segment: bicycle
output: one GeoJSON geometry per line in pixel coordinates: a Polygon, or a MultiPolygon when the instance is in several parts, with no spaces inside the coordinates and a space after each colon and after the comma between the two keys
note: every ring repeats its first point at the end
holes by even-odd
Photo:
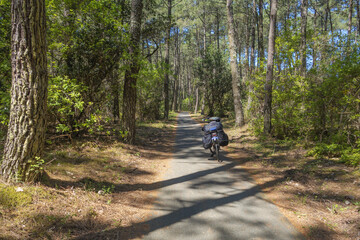
{"type": "Polygon", "coordinates": [[[220,142],[218,137],[217,130],[216,128],[212,128],[210,129],[212,140],[212,145],[210,149],[212,156],[215,155],[218,162],[222,162],[222,161],[219,157],[220,145],[219,141],[220,142]]]}

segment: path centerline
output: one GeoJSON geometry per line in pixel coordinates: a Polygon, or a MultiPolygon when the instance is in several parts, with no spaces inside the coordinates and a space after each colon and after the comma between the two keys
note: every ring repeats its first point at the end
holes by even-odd
{"type": "MultiPolygon", "coordinates": [[[[235,164],[222,153],[224,163],[219,163],[214,159],[210,157],[210,153],[202,148],[201,139],[202,135],[201,126],[192,119],[188,113],[179,113],[174,154],[168,171],[165,175],[163,182],[173,184],[164,184],[159,193],[158,198],[155,202],[152,216],[144,223],[149,225],[149,231],[143,238],[147,240],[174,239],[257,239],[304,239],[279,211],[276,206],[265,199],[258,186],[252,182],[246,172],[238,168],[234,168],[235,164]],[[175,179],[182,179],[176,182],[175,179]]],[[[275,181],[266,183],[275,185],[275,181]]]]}

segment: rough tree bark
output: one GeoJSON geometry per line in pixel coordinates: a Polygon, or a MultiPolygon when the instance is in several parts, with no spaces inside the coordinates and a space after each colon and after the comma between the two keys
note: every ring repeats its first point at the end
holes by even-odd
{"type": "Polygon", "coordinates": [[[30,170],[35,163],[40,164],[39,159],[42,154],[45,138],[46,124],[47,92],[48,78],[47,74],[46,39],[45,33],[46,31],[45,0],[13,0],[11,6],[12,21],[11,36],[12,58],[11,56],[12,71],[11,106],[7,137],[5,144],[3,159],[1,167],[1,175],[5,181],[10,181],[14,180],[23,181],[34,181],[38,176],[38,172],[30,170]]]}
{"type": "Polygon", "coordinates": [[[270,134],[272,126],[271,127],[272,107],[272,90],[273,68],[274,64],[275,44],[275,30],[276,26],[277,4],[277,0],[271,0],[270,24],[269,34],[268,47],[268,51],[267,70],[265,88],[264,114],[264,133],[266,134],[270,134]]]}
{"type": "Polygon", "coordinates": [[[135,141],[136,127],[135,120],[137,96],[137,91],[136,87],[137,81],[137,75],[139,71],[139,62],[138,60],[140,48],[139,46],[140,42],[141,26],[141,19],[142,11],[143,7],[142,0],[131,0],[130,38],[130,44],[129,48],[130,60],[129,64],[131,66],[126,70],[125,75],[123,94],[123,112],[122,119],[125,129],[128,133],[126,139],[132,145],[135,141]]]}
{"type": "Polygon", "coordinates": [[[242,126],[245,124],[243,108],[241,97],[241,93],[238,85],[240,84],[239,74],[238,72],[237,65],[235,40],[234,21],[233,14],[233,10],[232,6],[233,0],[227,0],[227,18],[229,38],[230,60],[231,69],[232,77],[232,86],[234,102],[235,118],[235,125],[238,126],[242,126]]]}

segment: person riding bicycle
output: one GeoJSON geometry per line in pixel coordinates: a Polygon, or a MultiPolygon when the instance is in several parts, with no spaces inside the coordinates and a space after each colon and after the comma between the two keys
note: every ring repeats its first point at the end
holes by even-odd
{"type": "Polygon", "coordinates": [[[208,118],[210,122],[202,128],[202,131],[204,131],[203,142],[203,147],[206,149],[210,149],[211,155],[212,158],[215,154],[215,152],[211,150],[212,144],[211,136],[211,132],[214,131],[224,133],[219,135],[224,136],[223,138],[227,138],[225,139],[220,139],[221,142],[225,140],[227,143],[225,145],[223,144],[219,144],[221,145],[226,146],[228,142],[228,139],[226,134],[225,134],[223,130],[223,126],[220,121],[222,120],[218,117],[211,117],[209,118],[208,118]]]}

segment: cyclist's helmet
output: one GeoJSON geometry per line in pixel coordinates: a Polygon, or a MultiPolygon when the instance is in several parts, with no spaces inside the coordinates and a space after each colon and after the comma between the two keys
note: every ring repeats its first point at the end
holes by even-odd
{"type": "Polygon", "coordinates": [[[208,119],[211,121],[221,122],[219,121],[221,120],[220,117],[212,117],[208,119]]]}

